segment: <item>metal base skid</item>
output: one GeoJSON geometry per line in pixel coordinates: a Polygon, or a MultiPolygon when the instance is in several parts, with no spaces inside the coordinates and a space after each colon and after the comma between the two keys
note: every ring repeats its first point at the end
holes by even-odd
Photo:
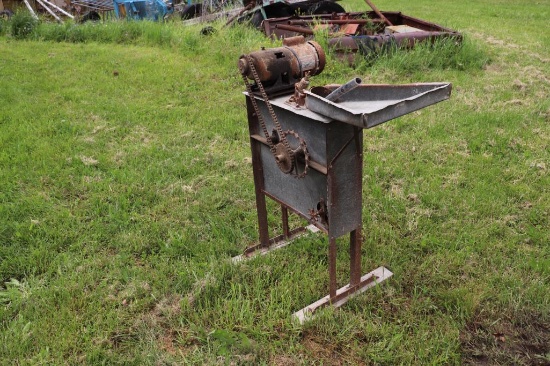
{"type": "Polygon", "coordinates": [[[307,231],[314,233],[320,230],[313,225],[309,225],[309,226],[296,229],[290,232],[290,234],[287,238],[283,235],[270,239],[270,245],[267,247],[265,247],[260,244],[255,245],[251,247],[247,248],[243,254],[231,258],[232,263],[237,263],[254,257],[260,255],[264,255],[275,250],[280,249],[290,244],[295,239],[305,235],[307,231]]]}
{"type": "MultiPolygon", "coordinates": [[[[328,306],[332,306],[337,308],[343,305],[350,299],[364,292],[391,277],[393,274],[390,270],[382,266],[358,278],[357,271],[360,271],[360,262],[358,263],[359,256],[354,254],[355,260],[351,260],[351,280],[355,285],[348,284],[336,290],[335,257],[335,240],[330,240],[331,245],[329,258],[331,263],[329,272],[330,276],[330,294],[294,313],[293,318],[302,324],[312,319],[316,310],[328,306]]],[[[264,246],[260,243],[250,247],[241,255],[231,258],[232,263],[238,263],[260,255],[265,255],[275,250],[283,248],[290,244],[295,239],[304,235],[309,231],[314,233],[320,231],[315,225],[310,225],[306,227],[301,227],[291,231],[286,235],[282,235],[269,239],[269,246],[264,246]]],[[[350,239],[351,249],[351,253],[356,252],[358,247],[360,252],[360,235],[352,234],[350,239]]]]}
{"type": "Polygon", "coordinates": [[[382,266],[362,276],[360,283],[356,286],[352,288],[349,284],[337,290],[335,298],[331,300],[330,294],[300,310],[293,314],[293,318],[301,324],[303,324],[314,317],[315,311],[329,305],[337,308],[345,304],[351,298],[364,292],[368,289],[373,287],[391,277],[394,273],[382,266]]]}

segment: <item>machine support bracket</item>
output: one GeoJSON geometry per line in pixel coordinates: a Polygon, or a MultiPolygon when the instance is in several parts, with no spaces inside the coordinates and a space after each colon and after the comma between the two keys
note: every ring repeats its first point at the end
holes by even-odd
{"type": "Polygon", "coordinates": [[[313,319],[316,311],[323,307],[330,306],[337,308],[345,304],[351,298],[364,292],[368,289],[373,287],[391,277],[394,273],[382,266],[362,276],[358,285],[353,287],[349,284],[337,290],[335,295],[333,296],[328,295],[300,310],[293,314],[293,318],[301,324],[313,319]]]}
{"type": "Polygon", "coordinates": [[[284,234],[277,236],[273,238],[269,239],[269,246],[265,247],[260,243],[250,247],[246,249],[242,255],[236,256],[230,259],[233,263],[237,263],[246,260],[250,259],[258,255],[264,255],[275,250],[283,248],[290,244],[294,240],[306,234],[307,231],[314,233],[320,231],[318,228],[313,225],[310,225],[306,227],[302,227],[289,231],[288,235],[284,234]]]}

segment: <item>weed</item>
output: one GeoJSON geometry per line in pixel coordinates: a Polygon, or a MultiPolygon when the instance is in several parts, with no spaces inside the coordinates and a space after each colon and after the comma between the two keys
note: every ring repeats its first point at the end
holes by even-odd
{"type": "Polygon", "coordinates": [[[7,33],[8,25],[7,19],[3,18],[5,17],[0,17],[0,36],[4,36],[7,33]]]}
{"type": "Polygon", "coordinates": [[[432,42],[425,42],[416,44],[414,48],[408,50],[389,43],[383,47],[375,51],[369,50],[367,54],[359,58],[360,60],[356,68],[359,71],[367,71],[368,69],[389,70],[395,74],[408,75],[418,75],[424,73],[429,70],[439,69],[440,70],[453,69],[463,71],[482,70],[490,61],[487,50],[482,49],[478,43],[471,40],[468,36],[464,36],[462,41],[452,38],[437,39],[432,42]]]}
{"type": "Polygon", "coordinates": [[[35,31],[39,23],[39,21],[32,16],[28,11],[22,10],[18,10],[14,14],[9,21],[10,27],[10,32],[13,38],[20,40],[26,39],[31,37],[35,31]]]}

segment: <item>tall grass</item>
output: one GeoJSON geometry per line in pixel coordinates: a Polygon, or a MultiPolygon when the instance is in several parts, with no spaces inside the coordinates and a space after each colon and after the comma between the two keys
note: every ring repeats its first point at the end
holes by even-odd
{"type": "Polygon", "coordinates": [[[69,21],[61,24],[46,22],[42,22],[31,39],[46,41],[78,43],[96,42],[101,43],[134,44],[139,44],[151,46],[165,46],[179,43],[176,30],[170,24],[148,21],[147,20],[139,22],[122,20],[120,21],[110,21],[103,23],[87,22],[83,24],[79,24],[69,21]]]}
{"type": "MultiPolygon", "coordinates": [[[[183,27],[176,21],[165,22],[113,20],[115,21],[76,23],[70,20],[62,24],[35,20],[25,10],[17,12],[11,21],[6,22],[9,36],[19,39],[59,42],[78,43],[96,42],[101,43],[128,44],[183,49],[187,51],[196,49],[210,37],[216,38],[217,34],[202,36],[199,30],[202,26],[183,27]]],[[[412,50],[406,50],[390,45],[382,49],[378,53],[366,56],[358,55],[353,68],[360,72],[373,72],[373,66],[380,70],[384,69],[401,74],[414,73],[421,73],[429,69],[454,69],[458,70],[481,69],[490,61],[486,51],[466,36],[462,43],[452,39],[438,39],[432,42],[420,43],[412,50]]],[[[228,34],[232,37],[238,37],[244,41],[251,36],[249,31],[245,36],[239,29],[244,28],[240,26],[228,34]]],[[[316,35],[316,40],[328,50],[328,33],[321,32],[316,35]]],[[[330,56],[334,59],[340,57],[328,51],[330,56]]],[[[214,28],[220,29],[223,23],[219,22],[214,28]]],[[[341,65],[336,62],[336,68],[341,69],[341,65]]]]}
{"type": "MultiPolygon", "coordinates": [[[[163,22],[145,21],[109,20],[102,22],[90,22],[80,23],[70,20],[60,23],[34,19],[26,10],[20,10],[9,20],[0,20],[0,34],[19,40],[26,40],[52,42],[83,43],[92,42],[110,44],[123,44],[180,48],[192,51],[211,36],[216,38],[216,35],[202,35],[200,31],[204,25],[182,26],[179,21],[175,20],[163,22]]],[[[261,35],[256,32],[246,32],[245,38],[257,38],[261,35]]],[[[215,29],[220,29],[225,24],[221,21],[213,25],[215,29]]],[[[241,38],[245,33],[238,31],[229,33],[241,38]]]]}
{"type": "MultiPolygon", "coordinates": [[[[180,46],[184,47],[196,45],[199,41],[186,38],[188,33],[176,22],[131,21],[119,20],[100,22],[88,22],[80,24],[70,20],[66,20],[63,24],[34,19],[26,10],[19,10],[11,19],[0,21],[0,33],[19,40],[50,41],[54,42],[85,43],[90,42],[124,44],[138,44],[148,46],[180,46]]],[[[196,30],[192,26],[190,29],[196,30]]]]}
{"type": "MultiPolygon", "coordinates": [[[[385,51],[379,53],[376,58],[377,69],[390,69],[401,74],[410,74],[415,73],[422,74],[431,69],[437,69],[441,70],[452,69],[461,71],[470,70],[482,70],[490,61],[487,49],[483,47],[466,35],[462,41],[451,38],[436,39],[432,42],[418,42],[413,49],[405,49],[398,47],[392,47],[385,51]]],[[[365,71],[373,65],[366,58],[357,68],[358,70],[365,71]]]]}
{"type": "Polygon", "coordinates": [[[9,34],[14,38],[18,40],[27,39],[32,37],[36,30],[40,22],[32,16],[29,12],[25,10],[19,9],[10,19],[10,20],[6,22],[9,26],[9,34]]]}

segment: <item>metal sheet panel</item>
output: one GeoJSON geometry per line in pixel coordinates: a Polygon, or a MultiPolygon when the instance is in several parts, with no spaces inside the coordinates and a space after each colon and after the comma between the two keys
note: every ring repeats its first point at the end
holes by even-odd
{"type": "Polygon", "coordinates": [[[362,130],[346,124],[335,121],[329,125],[327,136],[327,154],[329,158],[328,169],[328,201],[329,237],[334,238],[339,237],[361,227],[362,221],[362,130]]]}
{"type": "MultiPolygon", "coordinates": [[[[304,108],[299,109],[285,103],[289,99],[289,95],[282,97],[274,98],[270,102],[273,107],[279,121],[283,130],[293,130],[306,141],[311,159],[321,164],[326,166],[325,129],[325,124],[332,122],[331,118],[316,113],[304,108]]],[[[256,97],[261,112],[270,133],[275,127],[266,107],[261,98],[256,97]]],[[[262,135],[264,135],[260,132],[256,132],[262,135]]]]}
{"type": "MultiPolygon", "coordinates": [[[[332,102],[319,95],[306,90],[306,106],[312,111],[361,128],[371,128],[377,125],[447,99],[451,96],[451,83],[418,83],[405,85],[372,85],[362,84],[340,98],[338,103],[332,102]]],[[[335,89],[339,86],[327,86],[328,89],[335,89]]]]}
{"type": "MultiPolygon", "coordinates": [[[[276,164],[267,146],[263,145],[261,151],[261,157],[263,165],[264,181],[264,189],[266,193],[300,214],[306,219],[310,219],[310,210],[316,209],[318,202],[322,199],[327,202],[327,176],[324,175],[314,170],[310,170],[304,178],[298,179],[283,173],[276,164]]],[[[326,225],[322,225],[326,229],[326,225]]]]}
{"type": "MultiPolygon", "coordinates": [[[[320,227],[328,230],[331,237],[339,237],[361,227],[362,165],[362,130],[348,124],[329,120],[306,109],[297,109],[286,104],[280,98],[271,102],[275,112],[283,128],[295,130],[306,142],[311,158],[327,167],[327,176],[311,168],[305,177],[300,179],[283,173],[278,167],[268,146],[262,143],[260,156],[263,178],[263,192],[287,206],[320,227]],[[327,205],[328,224],[319,216],[312,214],[318,211],[320,201],[327,205]]],[[[259,108],[269,130],[274,128],[267,109],[259,99],[259,108]]]]}

